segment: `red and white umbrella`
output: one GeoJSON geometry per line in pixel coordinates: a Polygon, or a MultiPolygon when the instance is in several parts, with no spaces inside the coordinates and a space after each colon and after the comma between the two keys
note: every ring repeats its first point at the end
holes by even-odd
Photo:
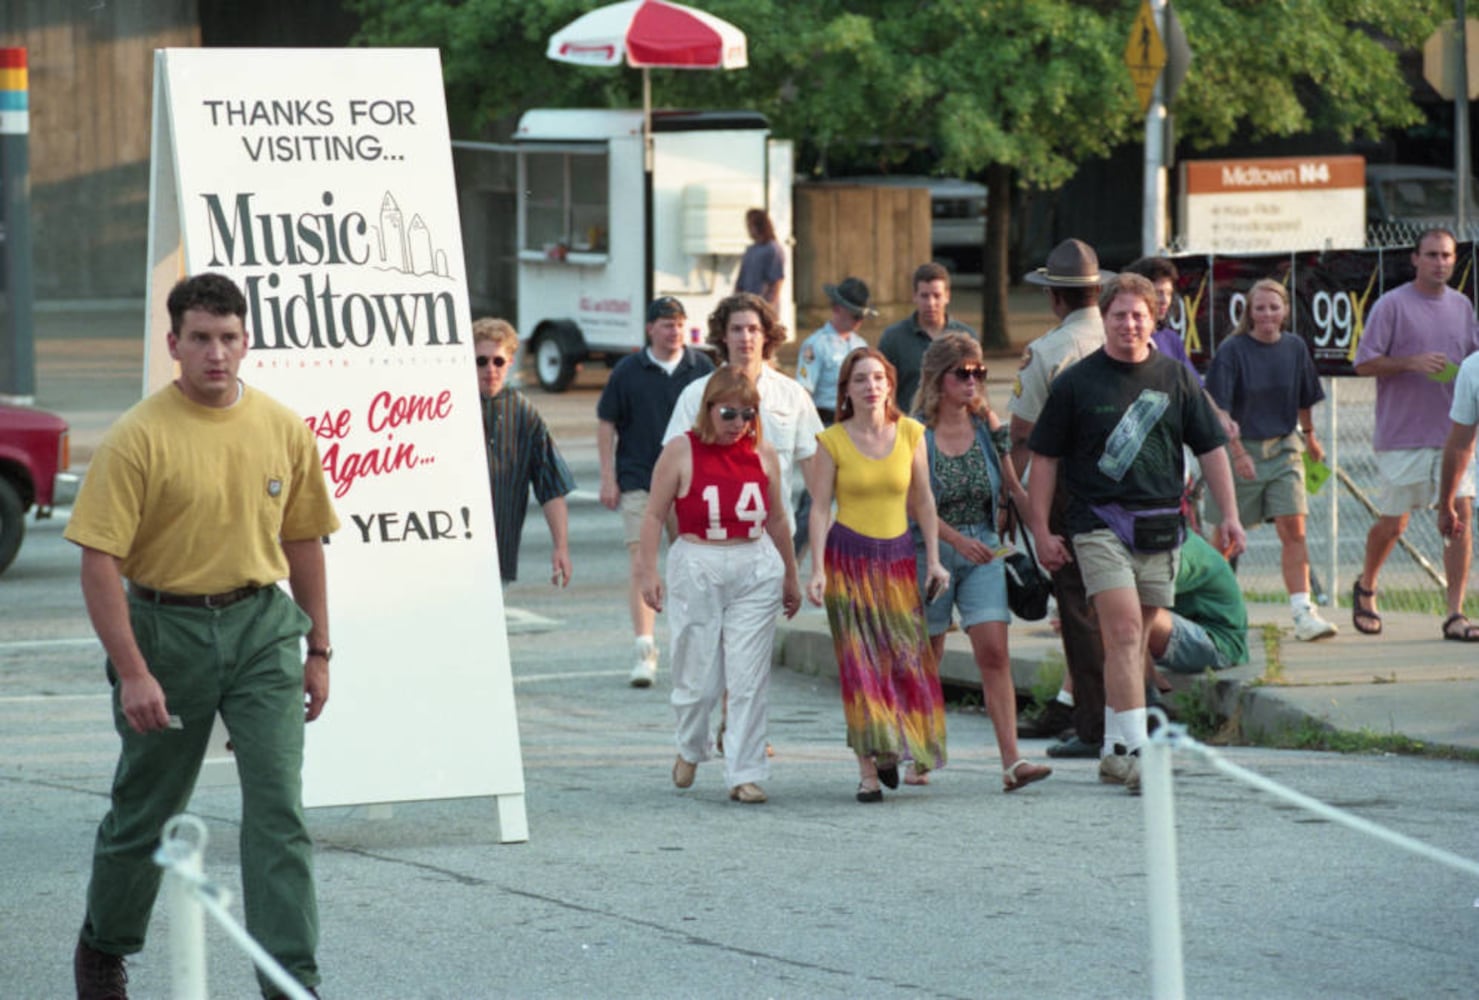
{"type": "Polygon", "coordinates": [[[553,60],[585,65],[606,66],[627,65],[644,68],[735,69],[747,66],[746,35],[733,24],[694,8],[664,0],[627,0],[588,12],[551,36],[546,55],[553,60]]]}
{"type": "Polygon", "coordinates": [[[618,66],[623,63],[643,70],[644,136],[650,137],[650,68],[709,69],[721,70],[747,67],[747,43],[745,34],[733,24],[689,6],[664,0],[626,0],[588,12],[551,36],[547,50],[548,59],[587,66],[618,66]]]}

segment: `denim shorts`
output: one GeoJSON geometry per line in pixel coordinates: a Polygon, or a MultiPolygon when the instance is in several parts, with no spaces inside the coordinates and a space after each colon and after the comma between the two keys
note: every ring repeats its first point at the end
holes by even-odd
{"type": "Polygon", "coordinates": [[[1208,669],[1219,670],[1231,666],[1230,660],[1214,643],[1204,628],[1195,622],[1172,612],[1172,628],[1164,654],[1155,660],[1156,666],[1178,673],[1198,674],[1208,669]]]}
{"type": "MultiPolygon", "coordinates": [[[[966,629],[985,622],[1009,622],[1011,617],[1007,606],[1004,561],[996,560],[982,564],[972,563],[942,540],[939,545],[941,563],[950,576],[949,587],[932,602],[924,603],[929,634],[933,636],[945,633],[950,625],[952,608],[958,607],[961,628],[966,629]]],[[[984,523],[965,526],[952,526],[961,534],[980,541],[989,547],[998,547],[1001,543],[994,528],[984,523]]],[[[920,547],[917,551],[917,564],[920,589],[923,595],[926,579],[926,567],[923,551],[920,547]]]]}

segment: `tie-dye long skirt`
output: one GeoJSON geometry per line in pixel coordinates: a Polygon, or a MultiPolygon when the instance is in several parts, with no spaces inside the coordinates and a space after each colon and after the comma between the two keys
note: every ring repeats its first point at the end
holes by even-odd
{"type": "Polygon", "coordinates": [[[945,765],[945,716],[938,667],[929,644],[918,583],[913,540],[907,533],[891,540],[872,538],[835,523],[828,533],[825,550],[825,604],[837,659],[849,748],[859,755],[910,758],[922,769],[934,769],[945,765]]]}

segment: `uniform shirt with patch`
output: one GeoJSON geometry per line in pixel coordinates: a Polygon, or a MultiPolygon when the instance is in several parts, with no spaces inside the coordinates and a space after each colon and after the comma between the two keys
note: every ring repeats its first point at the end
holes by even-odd
{"type": "Polygon", "coordinates": [[[1105,341],[1102,317],[1097,307],[1088,307],[1071,313],[1057,326],[1029,345],[1024,354],[1008,405],[1011,414],[1028,423],[1036,423],[1047,400],[1053,380],[1076,363],[1102,347],[1105,341]]]}

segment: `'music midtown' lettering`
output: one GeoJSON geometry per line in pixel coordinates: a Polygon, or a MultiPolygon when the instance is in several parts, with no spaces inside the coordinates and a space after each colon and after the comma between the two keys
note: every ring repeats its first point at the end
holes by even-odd
{"type": "Polygon", "coordinates": [[[224,200],[219,194],[204,194],[212,249],[208,266],[262,269],[267,273],[248,274],[243,282],[254,327],[254,349],[327,348],[461,344],[454,300],[451,292],[335,291],[332,274],[315,268],[388,264],[380,233],[360,212],[335,213],[333,192],[322,193],[323,212],[259,212],[254,205],[254,193],[246,192],[224,200]],[[284,274],[278,268],[304,269],[284,274]]]}

